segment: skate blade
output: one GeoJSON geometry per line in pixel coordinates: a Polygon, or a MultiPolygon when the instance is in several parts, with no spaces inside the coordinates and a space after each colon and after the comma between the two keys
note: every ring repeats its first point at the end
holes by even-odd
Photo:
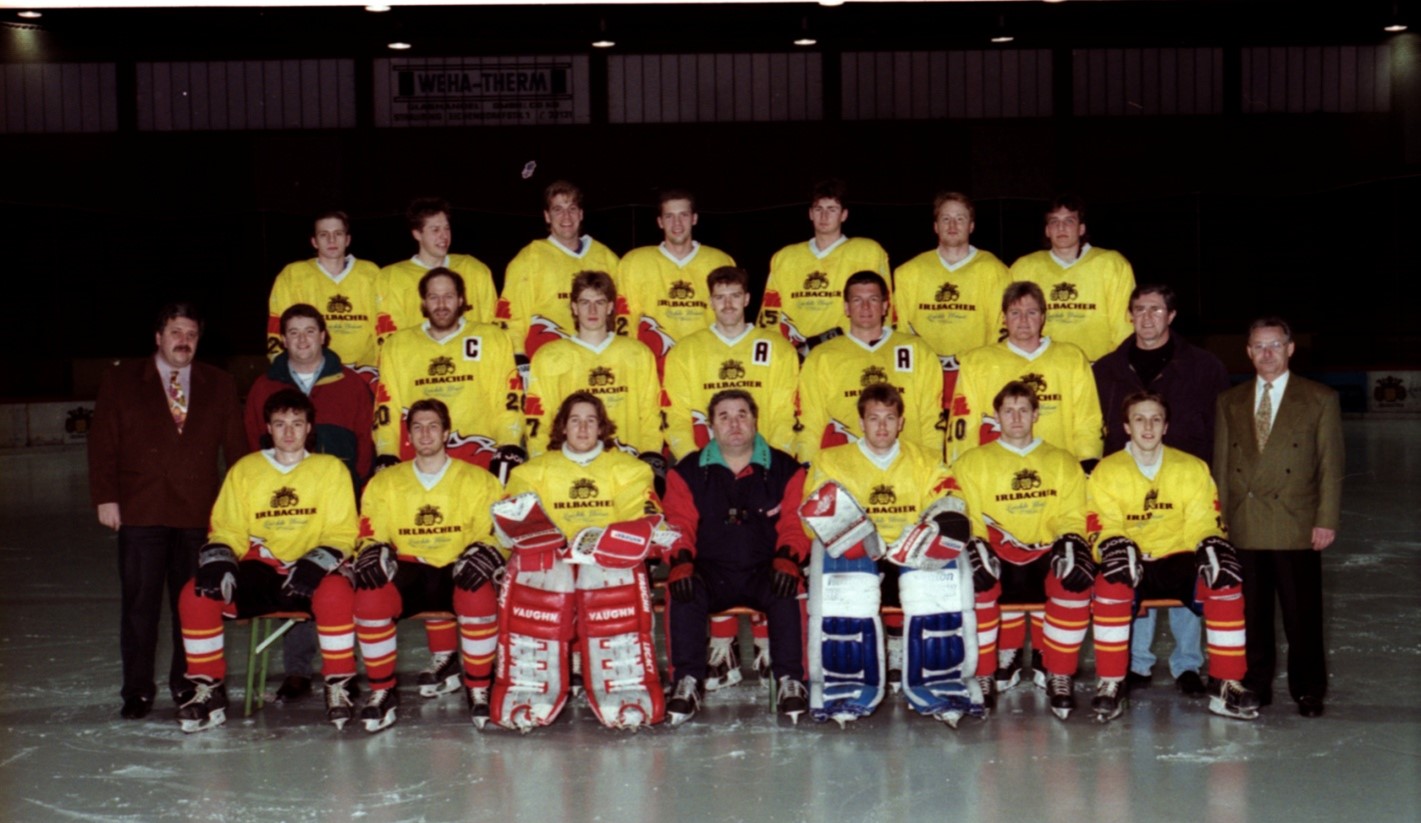
{"type": "Polygon", "coordinates": [[[1093,718],[1096,723],[1103,725],[1108,723],[1121,716],[1122,712],[1117,711],[1112,713],[1106,712],[1095,712],[1093,718]]]}
{"type": "Polygon", "coordinates": [[[489,721],[489,717],[473,717],[471,719],[472,723],[478,731],[482,732],[485,728],[489,721]]]}
{"type": "Polygon", "coordinates": [[[181,720],[181,730],[185,733],[196,733],[220,726],[225,723],[225,709],[218,709],[211,712],[206,719],[181,720]]]}
{"type": "Polygon", "coordinates": [[[961,719],[963,717],[963,713],[959,711],[947,711],[935,715],[935,718],[943,722],[953,730],[957,729],[961,719]]]}
{"type": "Polygon", "coordinates": [[[460,675],[454,675],[438,683],[430,684],[423,684],[419,686],[419,693],[422,698],[434,698],[457,691],[461,687],[460,675]]]}
{"type": "Polygon", "coordinates": [[[1052,707],[1051,710],[1054,715],[1062,721],[1067,721],[1073,709],[1052,707]]]}
{"type": "Polygon", "coordinates": [[[678,727],[693,717],[695,713],[680,713],[667,711],[667,718],[668,722],[671,727],[678,727]]]}
{"type": "Polygon", "coordinates": [[[1212,698],[1208,709],[1212,714],[1229,719],[1246,720],[1256,720],[1259,716],[1259,711],[1256,709],[1243,709],[1231,710],[1220,701],[1216,703],[1212,698]]]}
{"type": "Polygon", "coordinates": [[[840,729],[845,729],[850,722],[855,721],[860,718],[858,714],[842,712],[833,714],[830,719],[838,723],[840,729]]]}
{"type": "Polygon", "coordinates": [[[375,733],[385,729],[395,724],[396,714],[392,711],[386,713],[383,717],[377,718],[369,718],[363,720],[364,730],[368,733],[375,733]]]}
{"type": "Polygon", "coordinates": [[[342,718],[336,719],[329,720],[335,727],[338,731],[343,731],[344,726],[348,722],[349,718],[342,718]]]}
{"type": "Polygon", "coordinates": [[[802,711],[795,711],[783,712],[784,716],[788,717],[793,725],[797,726],[799,721],[800,717],[804,712],[802,711]]]}

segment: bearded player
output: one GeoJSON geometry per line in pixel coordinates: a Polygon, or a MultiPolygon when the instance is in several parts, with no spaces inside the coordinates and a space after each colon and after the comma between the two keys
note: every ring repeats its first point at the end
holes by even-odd
{"type": "Polygon", "coordinates": [[[499,655],[490,715],[496,724],[526,732],[553,722],[566,702],[570,685],[569,653],[579,655],[589,704],[601,723],[612,728],[633,729],[658,723],[664,718],[664,697],[656,669],[646,559],[663,520],[650,466],[614,447],[616,428],[597,396],[577,391],[564,400],[553,421],[548,451],[514,470],[507,485],[509,497],[491,507],[498,537],[512,551],[508,580],[501,595],[499,655]]]}

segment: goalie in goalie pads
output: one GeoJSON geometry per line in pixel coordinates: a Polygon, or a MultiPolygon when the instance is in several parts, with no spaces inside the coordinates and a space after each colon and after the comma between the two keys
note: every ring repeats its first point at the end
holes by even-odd
{"type": "Polygon", "coordinates": [[[901,688],[914,710],[956,726],[963,715],[984,715],[983,697],[974,676],[977,665],[977,634],[972,573],[965,553],[971,528],[961,500],[947,495],[953,483],[947,469],[936,456],[897,437],[902,427],[902,399],[894,387],[882,383],[864,390],[859,403],[863,440],[821,452],[813,463],[801,515],[813,540],[809,578],[809,642],[810,709],[817,720],[843,723],[870,714],[882,699],[890,668],[880,613],[881,600],[901,600],[904,618],[902,663],[895,665],[901,688]]]}
{"type": "Polygon", "coordinates": [[[512,471],[507,489],[509,497],[492,506],[496,535],[512,553],[500,604],[501,632],[491,711],[494,723],[526,732],[554,721],[568,698],[570,653],[579,654],[589,704],[600,721],[609,727],[632,729],[661,722],[664,715],[664,696],[655,665],[648,577],[644,561],[655,542],[669,542],[649,465],[609,445],[616,431],[599,399],[586,392],[574,392],[564,402],[554,420],[549,451],[512,471]]]}

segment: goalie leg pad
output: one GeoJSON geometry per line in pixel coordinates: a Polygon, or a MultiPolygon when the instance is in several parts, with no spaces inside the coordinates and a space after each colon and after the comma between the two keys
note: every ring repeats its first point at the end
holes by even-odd
{"type": "Polygon", "coordinates": [[[577,573],[577,607],[581,622],[578,645],[582,658],[584,683],[591,707],[600,721],[609,728],[634,730],[661,722],[664,717],[664,694],[657,672],[652,630],[652,615],[646,567],[615,569],[598,566],[582,566],[577,573]]]}
{"type": "Polygon", "coordinates": [[[568,654],[573,632],[574,581],[571,566],[555,561],[547,571],[523,571],[515,566],[506,579],[499,605],[501,632],[499,636],[496,676],[490,706],[491,719],[501,726],[526,732],[537,726],[549,725],[556,718],[566,701],[569,687],[568,654]]]}
{"type": "Polygon", "coordinates": [[[830,558],[819,541],[815,541],[811,560],[809,664],[812,714],[820,722],[832,719],[841,722],[870,714],[883,698],[884,653],[878,576],[875,563],[868,559],[830,558]]]}
{"type": "Polygon", "coordinates": [[[913,708],[920,713],[942,718],[951,723],[965,714],[984,717],[983,697],[975,677],[978,664],[978,652],[975,602],[970,573],[964,574],[965,563],[957,559],[941,570],[904,572],[899,583],[906,626],[906,648],[903,690],[913,708]]]}

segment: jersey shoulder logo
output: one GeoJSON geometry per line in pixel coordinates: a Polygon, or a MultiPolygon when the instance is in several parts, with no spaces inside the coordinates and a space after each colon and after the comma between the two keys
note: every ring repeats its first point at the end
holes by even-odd
{"type": "Polygon", "coordinates": [[[686,300],[694,298],[695,293],[694,288],[691,282],[684,280],[678,280],[673,282],[669,288],[669,298],[675,300],[686,300]]]}
{"type": "Polygon", "coordinates": [[[435,526],[443,523],[444,518],[438,507],[432,504],[421,506],[415,517],[415,525],[422,527],[435,526]]]}
{"type": "Polygon", "coordinates": [[[1043,375],[1036,373],[1027,373],[1019,376],[1019,382],[1026,384],[1039,399],[1045,394],[1048,388],[1048,384],[1043,375]]]}
{"type": "Polygon", "coordinates": [[[614,373],[610,367],[604,366],[598,366],[589,371],[588,385],[595,387],[609,386],[614,385],[616,381],[614,373]]]}
{"type": "Polygon", "coordinates": [[[896,504],[896,494],[892,485],[888,484],[875,485],[870,494],[869,501],[870,505],[877,506],[884,506],[896,504]]]}
{"type": "Polygon", "coordinates": [[[294,488],[287,486],[283,486],[275,491],[271,498],[270,507],[274,509],[281,509],[295,507],[299,502],[299,497],[294,488]]]}
{"type": "Polygon", "coordinates": [[[959,290],[952,282],[944,282],[937,290],[934,297],[934,302],[939,303],[952,303],[958,301],[960,294],[959,290]]]}
{"type": "Polygon", "coordinates": [[[866,388],[876,384],[890,382],[884,369],[878,366],[868,366],[863,371],[860,381],[861,387],[866,388]]]}
{"type": "Polygon", "coordinates": [[[1063,281],[1053,285],[1049,300],[1063,302],[1076,300],[1078,296],[1078,288],[1073,284],[1067,281],[1063,281]]]}
{"type": "Polygon", "coordinates": [[[326,308],[326,314],[350,314],[353,310],[353,305],[350,299],[346,296],[339,294],[334,294],[328,301],[326,308]]]}
{"type": "Polygon", "coordinates": [[[743,364],[739,361],[731,359],[723,362],[720,366],[718,374],[720,380],[738,380],[745,377],[746,371],[743,364]]]}
{"type": "Polygon", "coordinates": [[[574,480],[569,491],[569,497],[574,500],[595,498],[599,496],[599,492],[595,480],[588,478],[581,478],[574,480]]]}
{"type": "Polygon", "coordinates": [[[1032,469],[1021,469],[1015,473],[1011,482],[1011,487],[1013,491],[1024,491],[1038,489],[1042,483],[1039,473],[1032,469]]]}
{"type": "Polygon", "coordinates": [[[816,271],[806,276],[803,288],[808,291],[821,291],[829,289],[830,285],[830,281],[827,273],[816,271]]]}
{"type": "Polygon", "coordinates": [[[455,367],[452,358],[445,356],[438,356],[431,359],[428,369],[429,376],[444,376],[454,373],[455,367]]]}

